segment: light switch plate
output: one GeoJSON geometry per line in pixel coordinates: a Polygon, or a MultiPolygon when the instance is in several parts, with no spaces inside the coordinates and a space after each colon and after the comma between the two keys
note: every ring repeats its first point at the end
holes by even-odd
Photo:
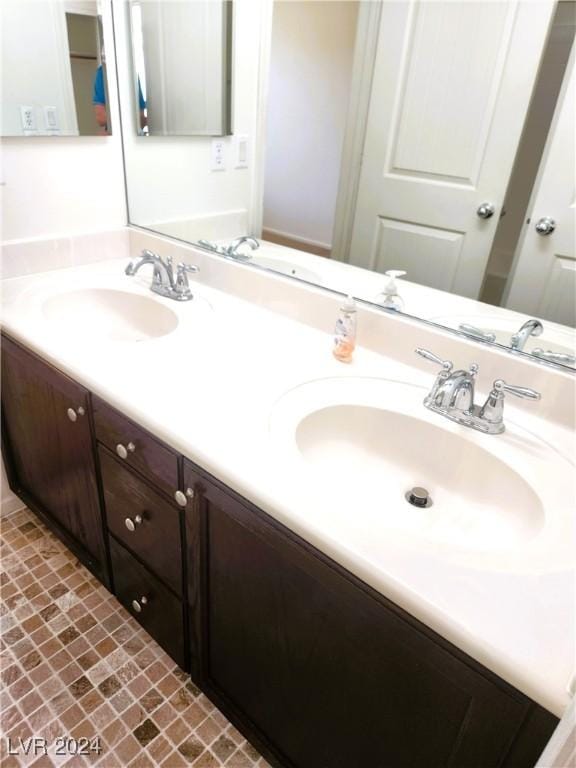
{"type": "Polygon", "coordinates": [[[247,135],[237,135],[235,138],[235,168],[241,169],[242,168],[248,168],[248,147],[249,139],[247,135]]]}
{"type": "Polygon", "coordinates": [[[54,106],[44,106],[44,117],[45,125],[47,130],[57,132],[59,128],[58,123],[57,112],[57,108],[54,106]]]}
{"type": "Polygon", "coordinates": [[[225,142],[221,139],[213,139],[211,145],[211,171],[221,171],[226,170],[225,155],[225,142]]]}

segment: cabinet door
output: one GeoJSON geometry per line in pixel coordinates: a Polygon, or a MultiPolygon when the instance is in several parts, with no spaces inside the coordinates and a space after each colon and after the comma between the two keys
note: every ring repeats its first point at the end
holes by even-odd
{"type": "MultiPolygon", "coordinates": [[[[207,482],[204,486],[198,511],[203,538],[205,566],[198,576],[204,583],[203,682],[260,737],[265,737],[282,764],[307,768],[383,768],[420,767],[489,768],[507,764],[505,760],[526,717],[536,705],[311,548],[274,521],[207,482]]],[[[545,734],[525,758],[514,766],[533,766],[545,741],[545,734]]],[[[547,721],[547,736],[555,725],[551,714],[547,721]]]]}
{"type": "Polygon", "coordinates": [[[13,481],[28,501],[50,517],[84,549],[100,563],[104,563],[104,546],[102,522],[98,497],[89,413],[89,399],[87,390],[19,346],[2,337],[2,405],[5,430],[4,441],[12,471],[13,481]]]}

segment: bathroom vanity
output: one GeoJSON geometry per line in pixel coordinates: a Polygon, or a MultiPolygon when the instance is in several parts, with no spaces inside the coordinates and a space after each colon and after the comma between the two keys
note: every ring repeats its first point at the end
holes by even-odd
{"type": "MultiPolygon", "coordinates": [[[[446,638],[318,546],[298,533],[301,524],[269,513],[271,508],[238,491],[208,458],[218,444],[224,467],[242,442],[229,425],[260,428],[259,415],[248,406],[236,425],[230,414],[245,395],[237,379],[238,398],[227,407],[222,403],[220,425],[207,399],[205,423],[191,402],[209,397],[219,377],[201,374],[202,347],[188,369],[181,367],[191,403],[163,397],[156,414],[158,371],[146,383],[141,374],[150,367],[149,357],[133,358],[134,372],[120,364],[128,346],[87,344],[75,378],[70,343],[59,367],[54,348],[26,344],[27,330],[9,315],[2,340],[3,451],[12,488],[114,594],[155,639],[273,764],[306,768],[349,766],[533,766],[559,720],[556,715],[446,638]],[[160,423],[180,413],[181,439],[167,440],[160,423]],[[150,414],[136,420],[134,402],[149,399],[150,414]],[[110,383],[114,377],[123,391],[114,399],[110,383]]],[[[239,470],[247,480],[257,472],[247,455],[236,454],[239,470]]],[[[162,359],[158,339],[135,346],[157,345],[152,365],[162,359]]],[[[261,484],[269,483],[264,465],[261,484]]],[[[478,435],[477,440],[494,440],[493,436],[478,435]]],[[[362,510],[350,508],[352,518],[362,510]]],[[[146,295],[138,285],[135,295],[146,295]]]]}

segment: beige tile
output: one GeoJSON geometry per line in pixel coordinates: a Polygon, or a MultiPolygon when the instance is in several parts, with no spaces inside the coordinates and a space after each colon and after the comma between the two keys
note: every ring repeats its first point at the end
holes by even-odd
{"type": "MultiPolygon", "coordinates": [[[[47,759],[32,758],[25,763],[40,768],[65,765],[122,768],[129,766],[175,768],[192,765],[196,768],[244,768],[268,765],[226,719],[128,613],[30,512],[24,510],[2,519],[2,553],[0,581],[4,600],[0,613],[2,687],[0,698],[2,732],[16,737],[41,736],[53,745],[57,736],[100,736],[103,749],[101,756],[56,758],[52,751],[47,759]]],[[[4,759],[1,767],[11,767],[4,759]]]]}

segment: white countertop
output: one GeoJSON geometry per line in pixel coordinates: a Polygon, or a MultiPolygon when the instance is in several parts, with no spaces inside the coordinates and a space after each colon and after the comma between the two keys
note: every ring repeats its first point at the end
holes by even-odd
{"type": "MultiPolygon", "coordinates": [[[[420,547],[407,536],[387,535],[370,516],[363,517],[362,488],[354,508],[336,505],[334,492],[298,474],[270,432],[275,403],[290,390],[306,382],[333,377],[374,377],[406,382],[421,387],[423,397],[434,375],[424,377],[421,370],[358,347],[351,366],[332,359],[332,336],[200,284],[194,301],[181,304],[149,293],[149,276],[124,277],[122,262],[116,261],[3,281],[3,329],[299,535],[554,714],[561,716],[570,699],[569,687],[574,670],[575,630],[575,591],[573,541],[542,538],[540,544],[486,566],[481,557],[448,556],[442,547],[420,547]],[[94,341],[79,327],[58,335],[43,316],[43,300],[60,291],[99,287],[129,291],[152,297],[178,314],[181,323],[172,334],[138,343],[94,341]],[[552,558],[543,556],[545,547],[555,547],[552,558]]],[[[540,436],[550,448],[536,459],[543,479],[550,465],[569,461],[575,434],[565,426],[548,423],[507,403],[508,432],[496,438],[467,430],[426,411],[424,418],[444,421],[447,429],[472,433],[466,437],[479,443],[502,439],[500,446],[540,436]]]]}

